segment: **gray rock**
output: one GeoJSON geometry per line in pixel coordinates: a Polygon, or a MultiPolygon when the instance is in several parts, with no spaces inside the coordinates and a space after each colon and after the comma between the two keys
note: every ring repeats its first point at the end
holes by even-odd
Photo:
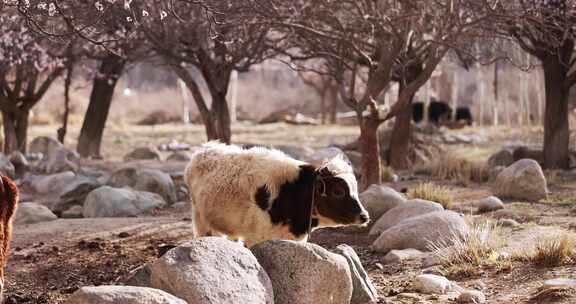
{"type": "Polygon", "coordinates": [[[42,136],[36,138],[30,143],[28,151],[30,154],[41,153],[45,157],[52,155],[54,151],[64,147],[59,141],[50,137],[42,136]]]}
{"type": "Polygon", "coordinates": [[[353,292],[353,286],[349,267],[346,259],[342,256],[328,251],[320,246],[310,243],[291,241],[276,240],[260,243],[253,247],[252,251],[262,266],[271,278],[275,293],[274,304],[315,304],[319,303],[346,304],[350,303],[353,292]]]}
{"type": "Polygon", "coordinates": [[[104,286],[90,287],[83,287],[73,293],[65,303],[68,304],[187,304],[184,300],[180,299],[161,290],[143,287],[125,286],[104,286]]]}
{"type": "Polygon", "coordinates": [[[156,193],[162,196],[167,203],[171,204],[177,201],[177,195],[174,183],[171,176],[159,170],[151,169],[139,169],[131,167],[127,167],[118,170],[113,173],[107,183],[109,185],[113,187],[130,187],[136,190],[156,193]]]}
{"type": "Polygon", "coordinates": [[[128,278],[124,283],[125,285],[132,286],[150,287],[151,285],[151,279],[152,269],[149,263],[144,265],[136,269],[129,274],[128,278]]]}
{"type": "Polygon", "coordinates": [[[43,176],[34,180],[32,186],[37,193],[42,194],[49,194],[60,195],[65,187],[71,183],[76,177],[75,173],[68,171],[59,173],[45,176],[43,176]]]}
{"type": "Polygon", "coordinates": [[[44,173],[51,174],[68,171],[77,172],[80,168],[79,161],[80,157],[75,151],[65,148],[61,148],[53,151],[43,159],[37,167],[44,173]]]}
{"type": "Polygon", "coordinates": [[[158,151],[154,148],[148,147],[140,147],[135,149],[126,155],[125,154],[124,161],[139,160],[160,160],[160,155],[158,151]]]}
{"type": "Polygon", "coordinates": [[[415,277],[413,283],[413,288],[417,291],[421,293],[428,294],[436,294],[440,295],[445,294],[452,290],[452,284],[446,277],[430,274],[422,274],[415,277]]]}
{"type": "Polygon", "coordinates": [[[405,220],[421,215],[437,211],[445,210],[440,204],[434,202],[418,199],[412,199],[391,209],[378,219],[369,232],[370,235],[377,235],[405,220]]]}
{"type": "Polygon", "coordinates": [[[17,209],[14,222],[16,224],[32,224],[36,223],[56,220],[57,216],[51,212],[48,208],[42,205],[35,203],[20,203],[17,209]]]}
{"type": "Polygon", "coordinates": [[[403,249],[412,248],[424,251],[428,251],[430,242],[442,242],[449,246],[457,238],[466,236],[469,232],[469,226],[461,215],[451,211],[436,211],[407,219],[392,227],[383,232],[372,245],[374,250],[385,253],[393,249],[403,249]]]}
{"type": "Polygon", "coordinates": [[[343,244],[338,246],[337,246],[334,252],[344,256],[348,262],[352,276],[353,291],[351,303],[356,304],[362,304],[375,303],[378,299],[377,291],[368,275],[364,269],[358,256],[352,247],[343,244]]]}
{"type": "Polygon", "coordinates": [[[498,175],[494,184],[493,189],[494,194],[499,197],[504,198],[516,199],[532,201],[537,201],[548,197],[547,182],[540,165],[535,161],[530,159],[521,159],[505,169],[498,175]]]}
{"type": "Polygon", "coordinates": [[[313,153],[314,155],[314,150],[311,148],[306,146],[302,146],[298,145],[299,146],[291,145],[275,145],[274,148],[281,151],[290,156],[296,159],[301,160],[305,160],[309,158],[313,153]]]}
{"type": "Polygon", "coordinates": [[[66,218],[70,219],[75,218],[82,218],[83,216],[83,206],[77,205],[75,205],[66,210],[61,213],[61,218],[66,218]]]}
{"type": "Polygon", "coordinates": [[[501,219],[496,222],[503,227],[517,227],[521,225],[516,221],[517,220],[512,219],[501,219]]]}
{"type": "Polygon", "coordinates": [[[361,201],[363,205],[367,210],[371,218],[376,220],[391,209],[397,206],[406,202],[406,198],[401,194],[393,189],[385,186],[373,184],[368,187],[368,189],[363,192],[359,195],[361,201]]]}
{"type": "Polygon", "coordinates": [[[404,261],[417,259],[423,257],[424,253],[422,251],[410,248],[406,249],[400,250],[392,250],[389,252],[384,256],[382,261],[387,264],[400,263],[404,261]]]}
{"type": "Polygon", "coordinates": [[[505,207],[503,202],[498,198],[494,196],[490,196],[479,200],[474,204],[476,205],[478,209],[478,213],[483,213],[490,212],[502,209],[505,207]]]}
{"type": "Polygon", "coordinates": [[[170,154],[167,158],[166,161],[183,162],[189,162],[191,159],[190,154],[186,152],[180,151],[170,154]]]}
{"type": "Polygon", "coordinates": [[[143,214],[148,213],[154,209],[163,207],[167,204],[158,194],[127,189],[114,188],[106,186],[102,186],[90,192],[85,199],[83,214],[84,218],[101,217],[131,217],[143,214]]]}
{"type": "Polygon", "coordinates": [[[460,304],[479,304],[486,303],[486,299],[485,295],[481,291],[475,290],[466,290],[460,294],[457,299],[456,302],[460,304]]]}
{"type": "Polygon", "coordinates": [[[83,176],[78,176],[63,188],[60,196],[60,200],[52,206],[52,211],[59,214],[75,206],[83,206],[86,196],[92,191],[97,188],[101,186],[101,185],[96,179],[83,176]]]}
{"type": "Polygon", "coordinates": [[[506,167],[510,165],[514,162],[513,153],[514,152],[508,149],[503,149],[498,152],[490,156],[488,160],[488,166],[491,167],[501,166],[506,167]]]}
{"type": "Polygon", "coordinates": [[[151,281],[152,287],[161,289],[184,299],[189,303],[199,304],[220,303],[224,304],[247,303],[274,303],[274,294],[270,280],[266,272],[258,263],[256,259],[249,250],[237,243],[229,241],[223,238],[213,237],[206,237],[197,239],[169,251],[151,265],[151,281]]]}
{"type": "Polygon", "coordinates": [[[14,165],[11,163],[9,158],[4,155],[5,154],[0,153],[0,173],[4,175],[6,175],[12,178],[16,178],[16,173],[14,165]]]}
{"type": "Polygon", "coordinates": [[[25,156],[19,151],[14,151],[10,154],[9,159],[10,163],[11,162],[14,167],[16,176],[21,177],[26,173],[29,171],[30,167],[29,163],[25,156]]]}

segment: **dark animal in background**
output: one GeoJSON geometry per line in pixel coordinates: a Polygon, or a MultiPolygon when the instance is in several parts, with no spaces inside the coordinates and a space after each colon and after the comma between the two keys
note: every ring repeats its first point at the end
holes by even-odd
{"type": "Polygon", "coordinates": [[[465,122],[467,126],[471,126],[473,122],[473,117],[470,109],[467,105],[462,107],[458,107],[456,111],[456,121],[459,122],[465,122]]]}
{"type": "MultiPolygon", "coordinates": [[[[439,124],[445,122],[449,120],[451,116],[451,108],[447,102],[441,101],[433,101],[429,103],[428,116],[428,122],[435,124],[439,124]]],[[[415,123],[419,123],[423,120],[424,116],[424,102],[414,102],[412,105],[412,112],[413,110],[412,118],[415,123]]]]}

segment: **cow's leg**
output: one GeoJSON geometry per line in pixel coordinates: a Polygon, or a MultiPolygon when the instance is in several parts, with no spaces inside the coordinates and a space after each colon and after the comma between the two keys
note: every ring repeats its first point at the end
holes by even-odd
{"type": "Polygon", "coordinates": [[[212,230],[205,218],[203,214],[197,210],[196,210],[194,218],[194,225],[196,229],[196,233],[195,237],[197,237],[212,236],[213,234],[212,230]]]}

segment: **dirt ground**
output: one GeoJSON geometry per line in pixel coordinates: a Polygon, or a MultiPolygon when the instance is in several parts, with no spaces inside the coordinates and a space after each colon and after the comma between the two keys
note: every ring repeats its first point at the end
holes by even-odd
{"type": "MultiPolygon", "coordinates": [[[[64,303],[67,297],[81,286],[90,285],[117,284],[125,280],[131,271],[156,258],[170,248],[191,239],[191,221],[187,209],[167,208],[149,216],[133,218],[81,219],[61,219],[57,221],[15,226],[12,256],[6,271],[5,303],[64,303]]],[[[503,228],[506,250],[511,252],[531,248],[541,236],[576,230],[576,182],[568,182],[558,179],[549,188],[554,199],[544,203],[506,202],[506,209],[510,210],[522,225],[514,228],[503,228]]],[[[541,268],[522,262],[512,262],[504,267],[483,267],[464,277],[448,277],[463,287],[472,288],[482,282],[489,303],[576,303],[576,297],[572,294],[555,302],[532,299],[545,279],[562,277],[575,279],[576,275],[576,261],[559,267],[541,268]]],[[[356,250],[382,298],[391,298],[400,293],[411,294],[410,282],[414,276],[423,272],[419,261],[392,265],[382,264],[383,255],[371,251],[370,245],[375,238],[368,236],[367,228],[320,229],[312,234],[311,241],[330,249],[345,242],[356,250]]],[[[334,142],[344,143],[354,138],[358,133],[356,127],[300,127],[275,124],[262,127],[236,126],[235,141],[266,144],[297,143],[320,148],[334,142]]],[[[188,127],[160,126],[156,127],[112,127],[107,133],[104,154],[111,160],[117,160],[132,147],[143,145],[157,145],[173,139],[196,145],[204,139],[199,126],[188,127]]],[[[504,143],[513,141],[534,142],[541,133],[538,129],[506,133],[499,129],[466,129],[457,132],[466,133],[483,132],[489,137],[485,144],[474,146],[455,146],[449,148],[464,156],[482,160],[504,143]]],[[[464,186],[446,181],[431,180],[436,183],[450,187],[455,197],[455,209],[472,217],[478,217],[467,202],[490,194],[490,184],[472,184],[464,186]]],[[[452,298],[419,295],[417,298],[404,297],[391,303],[456,303],[452,298]]],[[[423,176],[407,181],[387,185],[397,189],[409,188],[423,181],[423,176]]],[[[32,129],[34,135],[50,135],[45,126],[32,129]]],[[[141,165],[162,167],[161,163],[144,163],[141,165]]],[[[114,167],[113,161],[99,165],[114,167]]],[[[491,218],[490,213],[481,218],[491,218]]]]}

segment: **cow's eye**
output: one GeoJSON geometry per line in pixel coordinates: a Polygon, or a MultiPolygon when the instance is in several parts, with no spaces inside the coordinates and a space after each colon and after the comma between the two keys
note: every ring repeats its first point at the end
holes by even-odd
{"type": "Polygon", "coordinates": [[[333,197],[338,198],[342,198],[343,196],[344,198],[345,192],[343,189],[337,188],[332,191],[332,193],[333,197]]]}

